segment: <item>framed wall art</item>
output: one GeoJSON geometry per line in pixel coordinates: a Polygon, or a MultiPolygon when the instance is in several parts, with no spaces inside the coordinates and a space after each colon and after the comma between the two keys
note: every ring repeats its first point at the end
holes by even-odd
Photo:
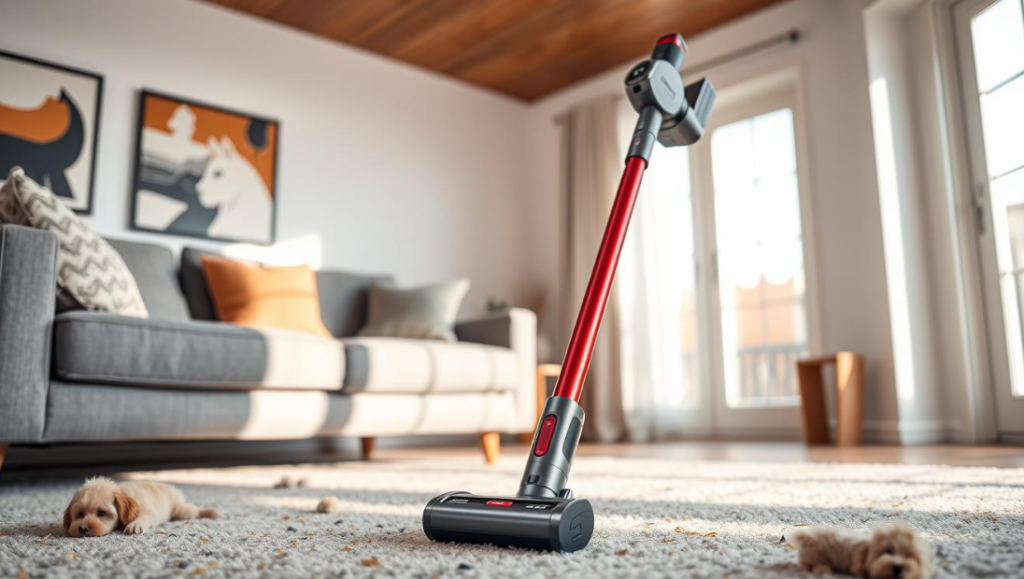
{"type": "Polygon", "coordinates": [[[275,224],[277,154],[280,130],[278,121],[173,96],[143,90],[140,97],[131,216],[131,228],[138,230],[226,241],[266,244],[273,243],[275,224]]]}
{"type": "Polygon", "coordinates": [[[20,166],[31,179],[48,188],[70,208],[79,213],[88,214],[93,210],[94,181],[104,77],[94,73],[7,52],[0,52],[0,112],[0,180],[6,179],[12,167],[20,166]]]}

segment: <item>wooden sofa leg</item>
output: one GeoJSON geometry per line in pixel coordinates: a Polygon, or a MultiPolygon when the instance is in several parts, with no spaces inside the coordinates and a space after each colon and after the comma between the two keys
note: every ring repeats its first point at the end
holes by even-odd
{"type": "Polygon", "coordinates": [[[487,432],[480,435],[480,440],[484,453],[486,462],[490,465],[496,463],[500,454],[500,444],[501,446],[500,435],[498,432],[487,432]]]}
{"type": "Polygon", "coordinates": [[[8,444],[0,444],[0,470],[2,470],[3,463],[8,449],[8,444]]]}
{"type": "Polygon", "coordinates": [[[366,461],[371,460],[372,456],[375,446],[375,437],[362,437],[361,440],[361,458],[366,461]]]}

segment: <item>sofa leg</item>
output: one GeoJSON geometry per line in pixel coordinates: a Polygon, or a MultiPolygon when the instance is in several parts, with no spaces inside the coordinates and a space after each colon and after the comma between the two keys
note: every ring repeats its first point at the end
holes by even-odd
{"type": "Polygon", "coordinates": [[[3,463],[8,449],[8,444],[0,444],[0,470],[2,470],[3,463]]]}
{"type": "Polygon", "coordinates": [[[480,440],[484,453],[487,464],[491,465],[496,463],[500,454],[500,443],[501,445],[500,434],[497,432],[487,432],[480,435],[480,440]]]}
{"type": "Polygon", "coordinates": [[[367,461],[371,460],[372,456],[375,446],[375,437],[362,437],[361,440],[361,459],[367,461]]]}
{"type": "Polygon", "coordinates": [[[334,437],[323,437],[316,439],[319,453],[325,455],[333,455],[337,453],[337,448],[334,437]]]}

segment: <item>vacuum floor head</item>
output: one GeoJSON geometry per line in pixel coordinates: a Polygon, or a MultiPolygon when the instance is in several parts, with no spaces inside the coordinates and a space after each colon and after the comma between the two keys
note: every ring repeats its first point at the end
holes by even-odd
{"type": "Polygon", "coordinates": [[[467,543],[490,544],[503,547],[514,546],[543,550],[570,552],[584,548],[592,537],[594,526],[593,508],[588,500],[567,498],[499,497],[480,496],[458,491],[438,496],[428,503],[423,514],[424,532],[430,540],[445,542],[452,541],[467,543]]]}

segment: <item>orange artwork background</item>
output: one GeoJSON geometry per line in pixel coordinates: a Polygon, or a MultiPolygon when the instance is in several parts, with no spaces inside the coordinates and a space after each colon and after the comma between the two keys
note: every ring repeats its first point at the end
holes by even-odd
{"type": "Polygon", "coordinates": [[[59,100],[49,96],[43,105],[35,109],[19,109],[0,103],[0,132],[26,140],[38,143],[44,143],[56,140],[65,134],[69,127],[70,119],[70,114],[66,105],[59,100]]]}
{"type": "Polygon", "coordinates": [[[218,138],[225,136],[231,140],[240,155],[249,160],[264,182],[270,195],[274,195],[273,181],[274,163],[274,152],[276,148],[277,124],[272,122],[267,124],[267,145],[260,151],[250,144],[247,135],[249,119],[243,116],[210,109],[202,106],[147,94],[143,127],[170,134],[168,123],[174,111],[180,106],[185,105],[195,114],[195,129],[193,140],[205,145],[210,137],[218,138]]]}

